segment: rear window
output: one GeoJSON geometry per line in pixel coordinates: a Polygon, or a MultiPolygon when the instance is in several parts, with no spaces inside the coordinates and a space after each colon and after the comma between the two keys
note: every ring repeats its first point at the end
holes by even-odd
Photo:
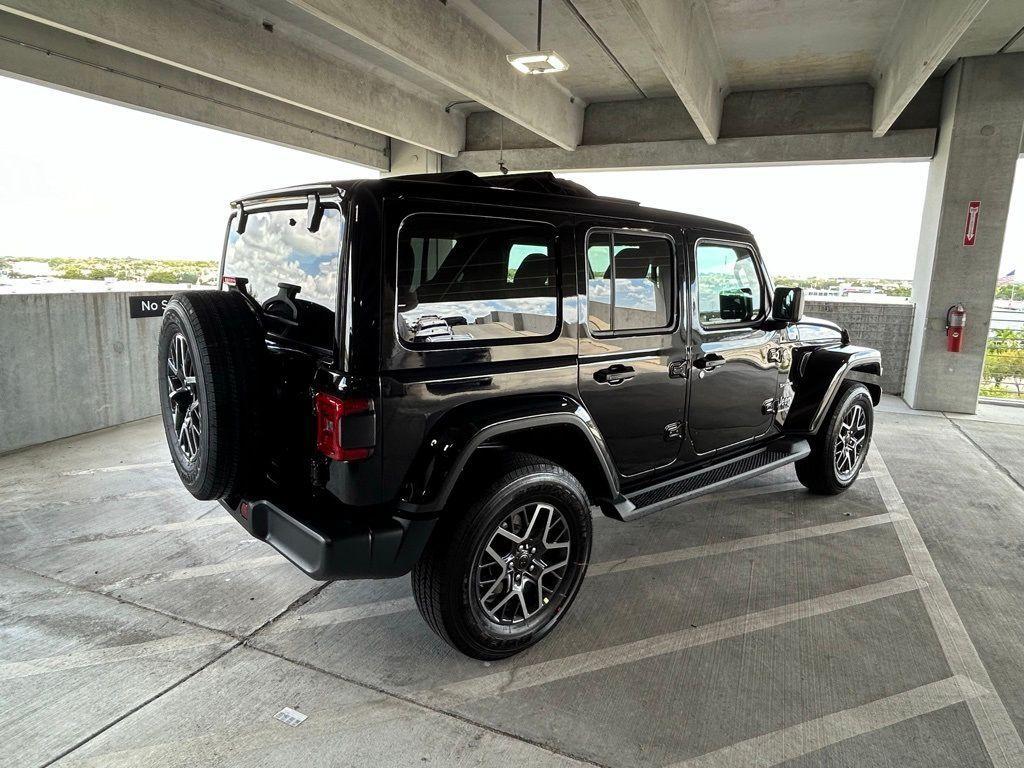
{"type": "Polygon", "coordinates": [[[334,311],[337,304],[340,249],[343,231],[343,217],[337,208],[325,208],[318,231],[310,232],[307,226],[307,210],[303,208],[254,212],[248,214],[244,234],[237,233],[233,218],[228,238],[223,273],[226,282],[241,276],[248,280],[248,291],[261,303],[279,293],[279,283],[295,284],[300,289],[298,298],[334,311]]]}
{"type": "Polygon", "coordinates": [[[554,229],[548,224],[462,215],[416,214],[405,220],[398,235],[398,332],[403,341],[411,345],[459,345],[521,340],[552,335],[558,329],[557,272],[554,229]]]}
{"type": "Polygon", "coordinates": [[[248,212],[244,233],[237,233],[237,218],[232,218],[224,259],[222,284],[226,287],[241,278],[248,280],[247,290],[264,308],[270,318],[268,330],[278,336],[328,349],[333,347],[339,278],[339,265],[344,219],[337,207],[325,207],[318,230],[309,232],[306,207],[248,212]]]}

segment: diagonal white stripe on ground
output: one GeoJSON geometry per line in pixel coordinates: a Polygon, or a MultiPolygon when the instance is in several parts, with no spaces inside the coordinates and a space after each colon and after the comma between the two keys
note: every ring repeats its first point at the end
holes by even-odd
{"type": "Polygon", "coordinates": [[[668,768],[765,768],[783,763],[851,738],[885,728],[907,720],[986,695],[988,691],[965,677],[954,676],[858,706],[822,716],[790,727],[758,736],[675,764],[668,768]]]}
{"type": "Polygon", "coordinates": [[[440,687],[420,694],[424,699],[448,705],[537,686],[710,643],[833,612],[919,589],[923,584],[913,575],[898,578],[734,617],[695,628],[689,628],[619,645],[505,670],[440,687]]]}
{"type": "Polygon", "coordinates": [[[161,461],[131,464],[123,464],[111,466],[79,470],[69,471],[60,473],[61,476],[76,476],[137,470],[157,467],[172,466],[170,460],[163,460],[161,461]]]}
{"type": "Polygon", "coordinates": [[[161,582],[168,582],[241,571],[275,565],[283,565],[289,563],[282,555],[274,554],[260,557],[238,560],[232,560],[221,563],[199,566],[195,566],[164,572],[159,572],[128,577],[119,581],[99,588],[107,592],[141,586],[152,583],[161,582]]]}
{"type": "MultiPolygon", "coordinates": [[[[819,537],[892,522],[894,518],[889,512],[825,524],[704,545],[684,548],[592,564],[588,569],[588,578],[651,567],[819,537]]],[[[289,615],[276,622],[265,630],[263,634],[272,635],[304,629],[327,626],[416,609],[413,598],[407,597],[373,603],[360,604],[324,611],[289,615]]]]}
{"type": "Polygon", "coordinates": [[[967,704],[993,765],[997,768],[1017,768],[1024,765],[1024,745],[960,617],[918,529],[883,459],[876,446],[868,456],[868,463],[875,473],[875,480],[887,509],[902,518],[894,522],[894,527],[913,574],[929,584],[921,592],[923,601],[952,672],[956,675],[968,677],[987,689],[985,695],[969,699],[967,704]]]}
{"type": "Polygon", "coordinates": [[[0,663],[0,681],[110,663],[121,662],[213,645],[230,645],[233,641],[229,638],[212,633],[190,633],[137,643],[78,651],[66,654],[38,658],[25,661],[0,663]]]}
{"type": "Polygon", "coordinates": [[[636,556],[617,561],[593,564],[588,570],[588,576],[627,571],[763,547],[809,539],[892,522],[895,516],[884,513],[813,526],[687,548],[636,556]]]}

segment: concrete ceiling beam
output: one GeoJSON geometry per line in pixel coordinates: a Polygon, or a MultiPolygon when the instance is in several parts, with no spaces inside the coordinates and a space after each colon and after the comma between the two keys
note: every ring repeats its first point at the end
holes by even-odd
{"type": "Polygon", "coordinates": [[[656,169],[779,165],[897,160],[927,160],[933,156],[937,130],[932,128],[893,131],[883,138],[874,138],[870,131],[777,136],[724,138],[712,146],[701,138],[692,139],[578,146],[574,153],[555,148],[492,149],[461,152],[456,158],[442,158],[443,171],[468,170],[483,174],[495,174],[500,156],[512,172],[656,169]]]}
{"type": "Polygon", "coordinates": [[[134,0],[130,4],[117,0],[3,0],[1,10],[298,107],[449,155],[458,154],[464,143],[464,118],[444,111],[443,106],[396,85],[366,68],[302,45],[279,30],[269,31],[256,21],[213,10],[209,5],[182,1],[134,0]]]}
{"type": "Polygon", "coordinates": [[[460,12],[434,0],[407,0],[397,3],[392,0],[286,0],[291,4],[431,78],[508,118],[562,149],[573,150],[581,139],[585,104],[548,76],[527,76],[514,70],[506,59],[506,54],[513,53],[460,12]]]}
{"type": "Polygon", "coordinates": [[[985,7],[989,0],[912,0],[903,4],[894,26],[880,52],[873,73],[875,92],[872,130],[876,137],[884,136],[910,101],[932,74],[985,7]]]}
{"type": "Polygon", "coordinates": [[[0,72],[25,80],[117,104],[354,163],[384,171],[389,170],[388,137],[315,113],[150,59],[17,16],[0,12],[0,24],[4,39],[0,39],[0,72]]]}
{"type": "Polygon", "coordinates": [[[659,65],[681,100],[708,144],[714,144],[718,139],[722,116],[723,102],[728,86],[725,66],[705,0],[619,0],[622,4],[650,47],[659,65]]]}

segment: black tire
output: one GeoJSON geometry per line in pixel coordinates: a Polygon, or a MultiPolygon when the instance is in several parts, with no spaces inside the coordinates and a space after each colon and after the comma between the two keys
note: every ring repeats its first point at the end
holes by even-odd
{"type": "Polygon", "coordinates": [[[263,331],[255,312],[239,293],[210,290],[175,294],[165,310],[158,346],[159,388],[164,429],[173,462],[183,483],[192,495],[201,500],[219,499],[241,493],[258,473],[255,451],[260,431],[261,401],[266,350],[263,331]],[[175,361],[182,339],[192,364],[179,366],[183,369],[177,376],[175,361]],[[181,442],[182,426],[190,409],[199,426],[190,421],[186,442],[181,442]],[[184,383],[186,378],[195,378],[191,385],[184,383]]]}
{"type": "Polygon", "coordinates": [[[798,480],[813,493],[821,495],[836,495],[843,492],[855,482],[863,466],[870,444],[873,428],[873,404],[868,390],[861,384],[854,382],[844,382],[819,432],[811,439],[812,453],[795,464],[798,480]],[[856,431],[854,439],[864,438],[856,456],[848,465],[836,458],[837,443],[844,428],[844,421],[856,417],[855,408],[859,408],[863,414],[863,431],[856,431]],[[841,471],[836,465],[840,461],[841,471]]]}
{"type": "MultiPolygon", "coordinates": [[[[587,496],[579,481],[568,471],[541,458],[526,454],[507,454],[496,472],[494,481],[461,497],[469,502],[466,511],[450,508],[412,572],[412,585],[417,607],[431,629],[450,645],[474,659],[491,660],[509,657],[537,643],[562,619],[577,594],[589,563],[592,538],[592,522],[587,496]],[[520,514],[520,510],[540,509],[544,525],[548,520],[547,505],[563,517],[568,544],[567,564],[559,582],[546,585],[553,589],[545,602],[541,588],[535,614],[525,615],[527,598],[521,596],[527,586],[526,560],[516,566],[524,578],[514,602],[523,601],[524,619],[516,624],[514,618],[505,623],[488,614],[479,592],[484,570],[480,564],[491,541],[497,538],[503,521],[520,514]]],[[[513,578],[503,566],[501,570],[504,593],[497,593],[496,600],[512,591],[513,578]]],[[[542,556],[557,560],[556,550],[541,546],[542,556]]],[[[544,577],[530,583],[532,588],[531,601],[544,577]]],[[[526,540],[536,542],[536,532],[526,540]]],[[[510,560],[508,571],[514,570],[510,560]]]]}

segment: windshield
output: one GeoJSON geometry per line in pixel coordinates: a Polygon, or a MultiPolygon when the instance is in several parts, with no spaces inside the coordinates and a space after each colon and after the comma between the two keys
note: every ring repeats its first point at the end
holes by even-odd
{"type": "Polygon", "coordinates": [[[337,208],[325,208],[318,231],[308,231],[306,208],[290,209],[248,213],[244,234],[239,234],[233,225],[229,232],[223,268],[224,283],[232,283],[232,278],[243,277],[248,280],[248,291],[261,303],[278,294],[280,282],[300,287],[298,298],[334,311],[337,303],[340,249],[343,232],[343,217],[337,208]]]}

